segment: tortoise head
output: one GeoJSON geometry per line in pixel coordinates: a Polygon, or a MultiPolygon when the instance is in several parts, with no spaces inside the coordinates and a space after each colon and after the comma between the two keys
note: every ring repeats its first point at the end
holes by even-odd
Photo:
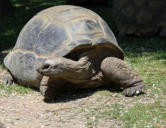
{"type": "Polygon", "coordinates": [[[37,68],[37,71],[43,75],[48,76],[59,76],[63,74],[66,74],[68,70],[68,66],[65,64],[64,59],[60,58],[55,58],[57,59],[48,59],[44,62],[40,63],[37,68]]]}
{"type": "Polygon", "coordinates": [[[37,70],[40,73],[45,76],[54,77],[60,77],[68,80],[72,82],[74,81],[71,81],[77,79],[81,81],[86,80],[95,74],[94,69],[93,71],[93,66],[89,60],[88,57],[83,57],[81,58],[77,61],[73,61],[73,60],[61,57],[59,58],[48,59],[45,61],[38,65],[37,70]]]}

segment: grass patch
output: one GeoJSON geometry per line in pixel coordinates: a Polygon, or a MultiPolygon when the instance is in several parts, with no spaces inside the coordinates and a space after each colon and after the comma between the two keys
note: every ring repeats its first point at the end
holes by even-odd
{"type": "Polygon", "coordinates": [[[165,109],[166,104],[163,105],[163,107],[160,103],[156,103],[151,105],[143,104],[137,104],[133,107],[128,110],[122,114],[122,116],[120,117],[124,122],[125,123],[124,128],[134,128],[132,127],[141,128],[148,128],[157,127],[158,125],[162,126],[166,126],[166,107],[165,109]]]}
{"type": "MultiPolygon", "coordinates": [[[[91,108],[89,108],[89,110],[91,114],[88,114],[87,117],[88,123],[87,121],[87,126],[90,128],[98,125],[100,123],[98,122],[105,121],[114,121],[119,120],[119,118],[122,112],[124,106],[120,104],[114,104],[110,106],[108,105],[102,105],[97,107],[91,108]]],[[[121,125],[121,123],[118,124],[121,125]]],[[[111,125],[110,127],[112,127],[111,125]]]]}
{"type": "Polygon", "coordinates": [[[27,94],[32,92],[33,90],[27,87],[21,86],[16,84],[10,85],[6,85],[0,84],[0,96],[12,96],[10,95],[14,96],[13,95],[27,94]]]}
{"type": "Polygon", "coordinates": [[[87,126],[90,128],[98,125],[101,121],[101,120],[104,121],[116,122],[116,124],[111,123],[111,127],[116,126],[126,128],[165,128],[166,126],[166,109],[165,96],[160,96],[154,100],[156,101],[152,104],[146,103],[145,104],[139,103],[142,97],[141,98],[139,97],[135,99],[133,99],[137,101],[133,101],[136,103],[132,103],[132,102],[127,104],[123,103],[124,104],[119,104],[105,105],[101,105],[92,109],[93,108],[89,108],[89,112],[90,111],[87,116],[87,120],[88,120],[87,126]],[[129,104],[133,106],[127,107],[129,104]]]}

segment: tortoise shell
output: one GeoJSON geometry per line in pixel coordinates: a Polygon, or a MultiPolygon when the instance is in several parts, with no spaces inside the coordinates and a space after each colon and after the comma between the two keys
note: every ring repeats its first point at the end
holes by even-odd
{"type": "Polygon", "coordinates": [[[147,34],[147,36],[153,34],[154,34],[159,31],[160,31],[161,28],[166,26],[166,1],[164,0],[114,0],[113,3],[113,14],[118,30],[122,33],[131,34],[135,34],[139,36],[143,36],[147,34]]]}
{"type": "Polygon", "coordinates": [[[49,56],[64,56],[66,55],[73,50],[81,48],[92,47],[99,44],[107,44],[107,46],[116,49],[118,55],[122,57],[123,56],[122,51],[118,45],[113,33],[112,32],[109,28],[108,26],[98,15],[91,11],[87,9],[75,6],[56,6],[42,11],[32,18],[25,26],[22,30],[19,36],[16,44],[14,48],[14,49],[18,49],[31,51],[38,55],[49,56]]]}

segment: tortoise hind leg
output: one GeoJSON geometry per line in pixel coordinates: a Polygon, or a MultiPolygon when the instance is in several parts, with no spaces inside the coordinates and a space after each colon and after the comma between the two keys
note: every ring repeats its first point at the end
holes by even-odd
{"type": "Polygon", "coordinates": [[[2,79],[2,84],[7,85],[11,85],[15,82],[14,81],[13,77],[9,71],[5,71],[3,74],[2,79]]]}
{"type": "Polygon", "coordinates": [[[122,60],[113,57],[109,57],[105,59],[104,59],[101,65],[101,69],[105,78],[110,81],[111,81],[120,86],[121,89],[123,89],[123,94],[126,96],[131,96],[138,95],[142,93],[143,93],[144,89],[144,84],[142,80],[136,71],[130,67],[127,63],[122,60]]]}

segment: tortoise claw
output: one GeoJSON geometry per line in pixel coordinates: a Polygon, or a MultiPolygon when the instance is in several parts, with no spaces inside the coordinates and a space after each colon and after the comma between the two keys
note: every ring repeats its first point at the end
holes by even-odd
{"type": "Polygon", "coordinates": [[[142,86],[136,86],[134,87],[126,88],[123,92],[124,95],[129,97],[133,96],[137,96],[144,93],[144,87],[142,86]]]}
{"type": "Polygon", "coordinates": [[[10,85],[14,84],[14,82],[13,77],[9,74],[11,73],[5,73],[2,77],[2,84],[5,85],[10,85]]]}

